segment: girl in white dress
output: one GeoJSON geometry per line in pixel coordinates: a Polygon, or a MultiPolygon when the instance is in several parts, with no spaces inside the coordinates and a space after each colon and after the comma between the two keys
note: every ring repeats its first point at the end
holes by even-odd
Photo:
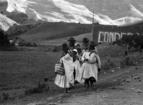
{"type": "Polygon", "coordinates": [[[85,79],[85,83],[86,87],[89,87],[89,85],[93,86],[93,82],[96,82],[98,79],[98,69],[102,68],[101,67],[101,64],[100,59],[96,52],[95,51],[95,46],[93,42],[91,42],[89,47],[89,51],[88,51],[85,53],[86,57],[84,60],[83,67],[83,78],[85,79]]]}
{"type": "Polygon", "coordinates": [[[67,45],[65,44],[63,44],[63,51],[64,53],[60,60],[60,62],[62,62],[64,66],[65,71],[65,75],[63,75],[57,74],[55,80],[55,84],[60,87],[62,88],[66,88],[66,92],[68,92],[69,88],[74,84],[74,75],[73,77],[74,68],[73,59],[68,51],[68,47],[66,48],[67,45]]]}
{"type": "Polygon", "coordinates": [[[81,52],[80,54],[77,49],[74,49],[73,51],[73,55],[74,61],[73,59],[74,63],[74,67],[75,73],[74,75],[75,79],[75,84],[79,83],[82,84],[84,83],[84,79],[83,81],[82,76],[83,70],[82,72],[83,68],[82,70],[81,56],[81,52]]]}

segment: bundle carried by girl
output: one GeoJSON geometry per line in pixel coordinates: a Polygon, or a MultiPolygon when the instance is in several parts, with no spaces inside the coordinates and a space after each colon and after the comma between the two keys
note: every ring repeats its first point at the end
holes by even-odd
{"type": "Polygon", "coordinates": [[[61,75],[65,75],[65,70],[64,65],[62,60],[62,62],[58,61],[55,65],[55,73],[61,75]]]}

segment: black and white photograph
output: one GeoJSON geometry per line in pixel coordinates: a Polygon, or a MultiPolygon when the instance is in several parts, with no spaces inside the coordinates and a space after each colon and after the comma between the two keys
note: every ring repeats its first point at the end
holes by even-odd
{"type": "Polygon", "coordinates": [[[143,105],[143,0],[0,0],[0,105],[143,105]]]}

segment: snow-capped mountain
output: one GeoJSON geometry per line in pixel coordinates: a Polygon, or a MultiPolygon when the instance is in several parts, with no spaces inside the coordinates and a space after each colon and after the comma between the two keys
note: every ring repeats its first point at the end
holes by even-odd
{"type": "Polygon", "coordinates": [[[131,4],[130,5],[131,11],[130,12],[132,16],[140,18],[143,18],[143,13],[136,8],[131,4]]]}
{"type": "Polygon", "coordinates": [[[134,1],[136,0],[7,0],[8,4],[7,9],[8,12],[14,12],[12,11],[21,12],[27,14],[29,18],[35,19],[36,20],[40,20],[54,22],[64,21],[65,22],[88,23],[86,24],[92,23],[93,17],[94,16],[95,22],[106,25],[117,25],[119,26],[129,24],[143,20],[143,13],[140,11],[141,10],[143,10],[142,6],[143,2],[142,0],[134,1]],[[135,6],[137,6],[140,10],[137,9],[135,6]]]}
{"type": "Polygon", "coordinates": [[[143,20],[142,18],[134,17],[122,17],[124,18],[120,18],[113,21],[121,26],[125,26],[137,23],[142,22],[143,20]]]}
{"type": "Polygon", "coordinates": [[[18,23],[17,23],[11,19],[2,14],[0,14],[0,28],[4,30],[5,31],[7,31],[10,27],[14,25],[18,25],[18,23]]]}
{"type": "Polygon", "coordinates": [[[136,8],[131,4],[130,5],[130,9],[129,13],[130,11],[130,16],[126,16],[115,20],[114,21],[121,26],[129,25],[141,22],[143,21],[143,13],[136,8]]]}

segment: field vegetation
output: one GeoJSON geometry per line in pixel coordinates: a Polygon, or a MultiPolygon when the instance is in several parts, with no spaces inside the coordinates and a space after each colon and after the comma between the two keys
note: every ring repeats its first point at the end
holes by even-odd
{"type": "MultiPolygon", "coordinates": [[[[64,89],[60,89],[54,85],[54,76],[55,78],[54,67],[55,63],[57,62],[61,55],[61,49],[60,45],[68,39],[74,34],[78,36],[72,36],[79,42],[85,37],[90,39],[91,41],[92,39],[92,35],[91,33],[84,33],[89,31],[92,31],[84,28],[83,29],[81,24],[75,25],[78,27],[74,28],[73,28],[75,24],[71,24],[71,26],[67,27],[67,24],[61,22],[62,26],[58,24],[55,26],[56,23],[50,24],[46,24],[42,25],[44,28],[39,27],[37,27],[32,30],[26,34],[24,35],[20,35],[20,38],[24,38],[25,40],[30,39],[35,40],[35,38],[42,43],[44,43],[42,46],[42,44],[38,46],[34,47],[17,47],[17,49],[12,51],[0,51],[0,101],[11,100],[9,99],[13,100],[17,98],[22,98],[28,96],[32,94],[47,92],[48,96],[53,95],[61,92],[64,89]],[[46,90],[45,88],[46,86],[42,84],[45,79],[48,84],[48,86],[46,90]],[[50,29],[45,28],[45,27],[49,26],[47,27],[54,27],[58,29],[55,33],[53,29],[54,28],[48,28],[50,29]],[[43,30],[47,30],[47,32],[45,35],[43,30]],[[83,33],[85,34],[78,35],[78,34],[83,33]],[[80,30],[76,30],[80,28],[80,30]]],[[[133,51],[129,50],[128,54],[126,54],[126,50],[127,50],[126,46],[128,45],[131,47],[137,48],[141,48],[141,43],[142,42],[138,40],[141,40],[139,36],[135,37],[134,35],[134,41],[131,37],[132,36],[121,39],[113,44],[111,44],[103,43],[98,46],[98,52],[101,58],[102,64],[102,68],[101,73],[109,73],[109,74],[115,70],[137,64],[139,56],[138,52],[133,51]]]]}
{"type": "MultiPolygon", "coordinates": [[[[57,62],[61,55],[61,51],[59,50],[55,51],[43,48],[38,47],[35,49],[36,48],[27,49],[19,51],[1,51],[0,54],[0,92],[1,96],[0,100],[2,101],[7,100],[18,98],[26,97],[28,95],[39,93],[43,92],[43,84],[41,87],[40,83],[46,78],[48,81],[48,91],[44,90],[50,97],[50,94],[56,94],[63,91],[64,90],[60,89],[54,85],[54,76],[55,78],[54,69],[54,64],[57,62]]],[[[111,72],[112,69],[115,69],[121,67],[125,67],[129,65],[126,62],[126,57],[125,59],[124,53],[125,49],[124,48],[117,45],[112,45],[104,44],[98,46],[98,50],[102,61],[102,69],[101,73],[107,72],[111,72]]],[[[137,54],[130,53],[132,54],[129,54],[130,62],[131,60],[134,64],[136,60],[133,58],[137,58],[137,54]]],[[[133,63],[128,63],[131,64],[133,63]]]]}

